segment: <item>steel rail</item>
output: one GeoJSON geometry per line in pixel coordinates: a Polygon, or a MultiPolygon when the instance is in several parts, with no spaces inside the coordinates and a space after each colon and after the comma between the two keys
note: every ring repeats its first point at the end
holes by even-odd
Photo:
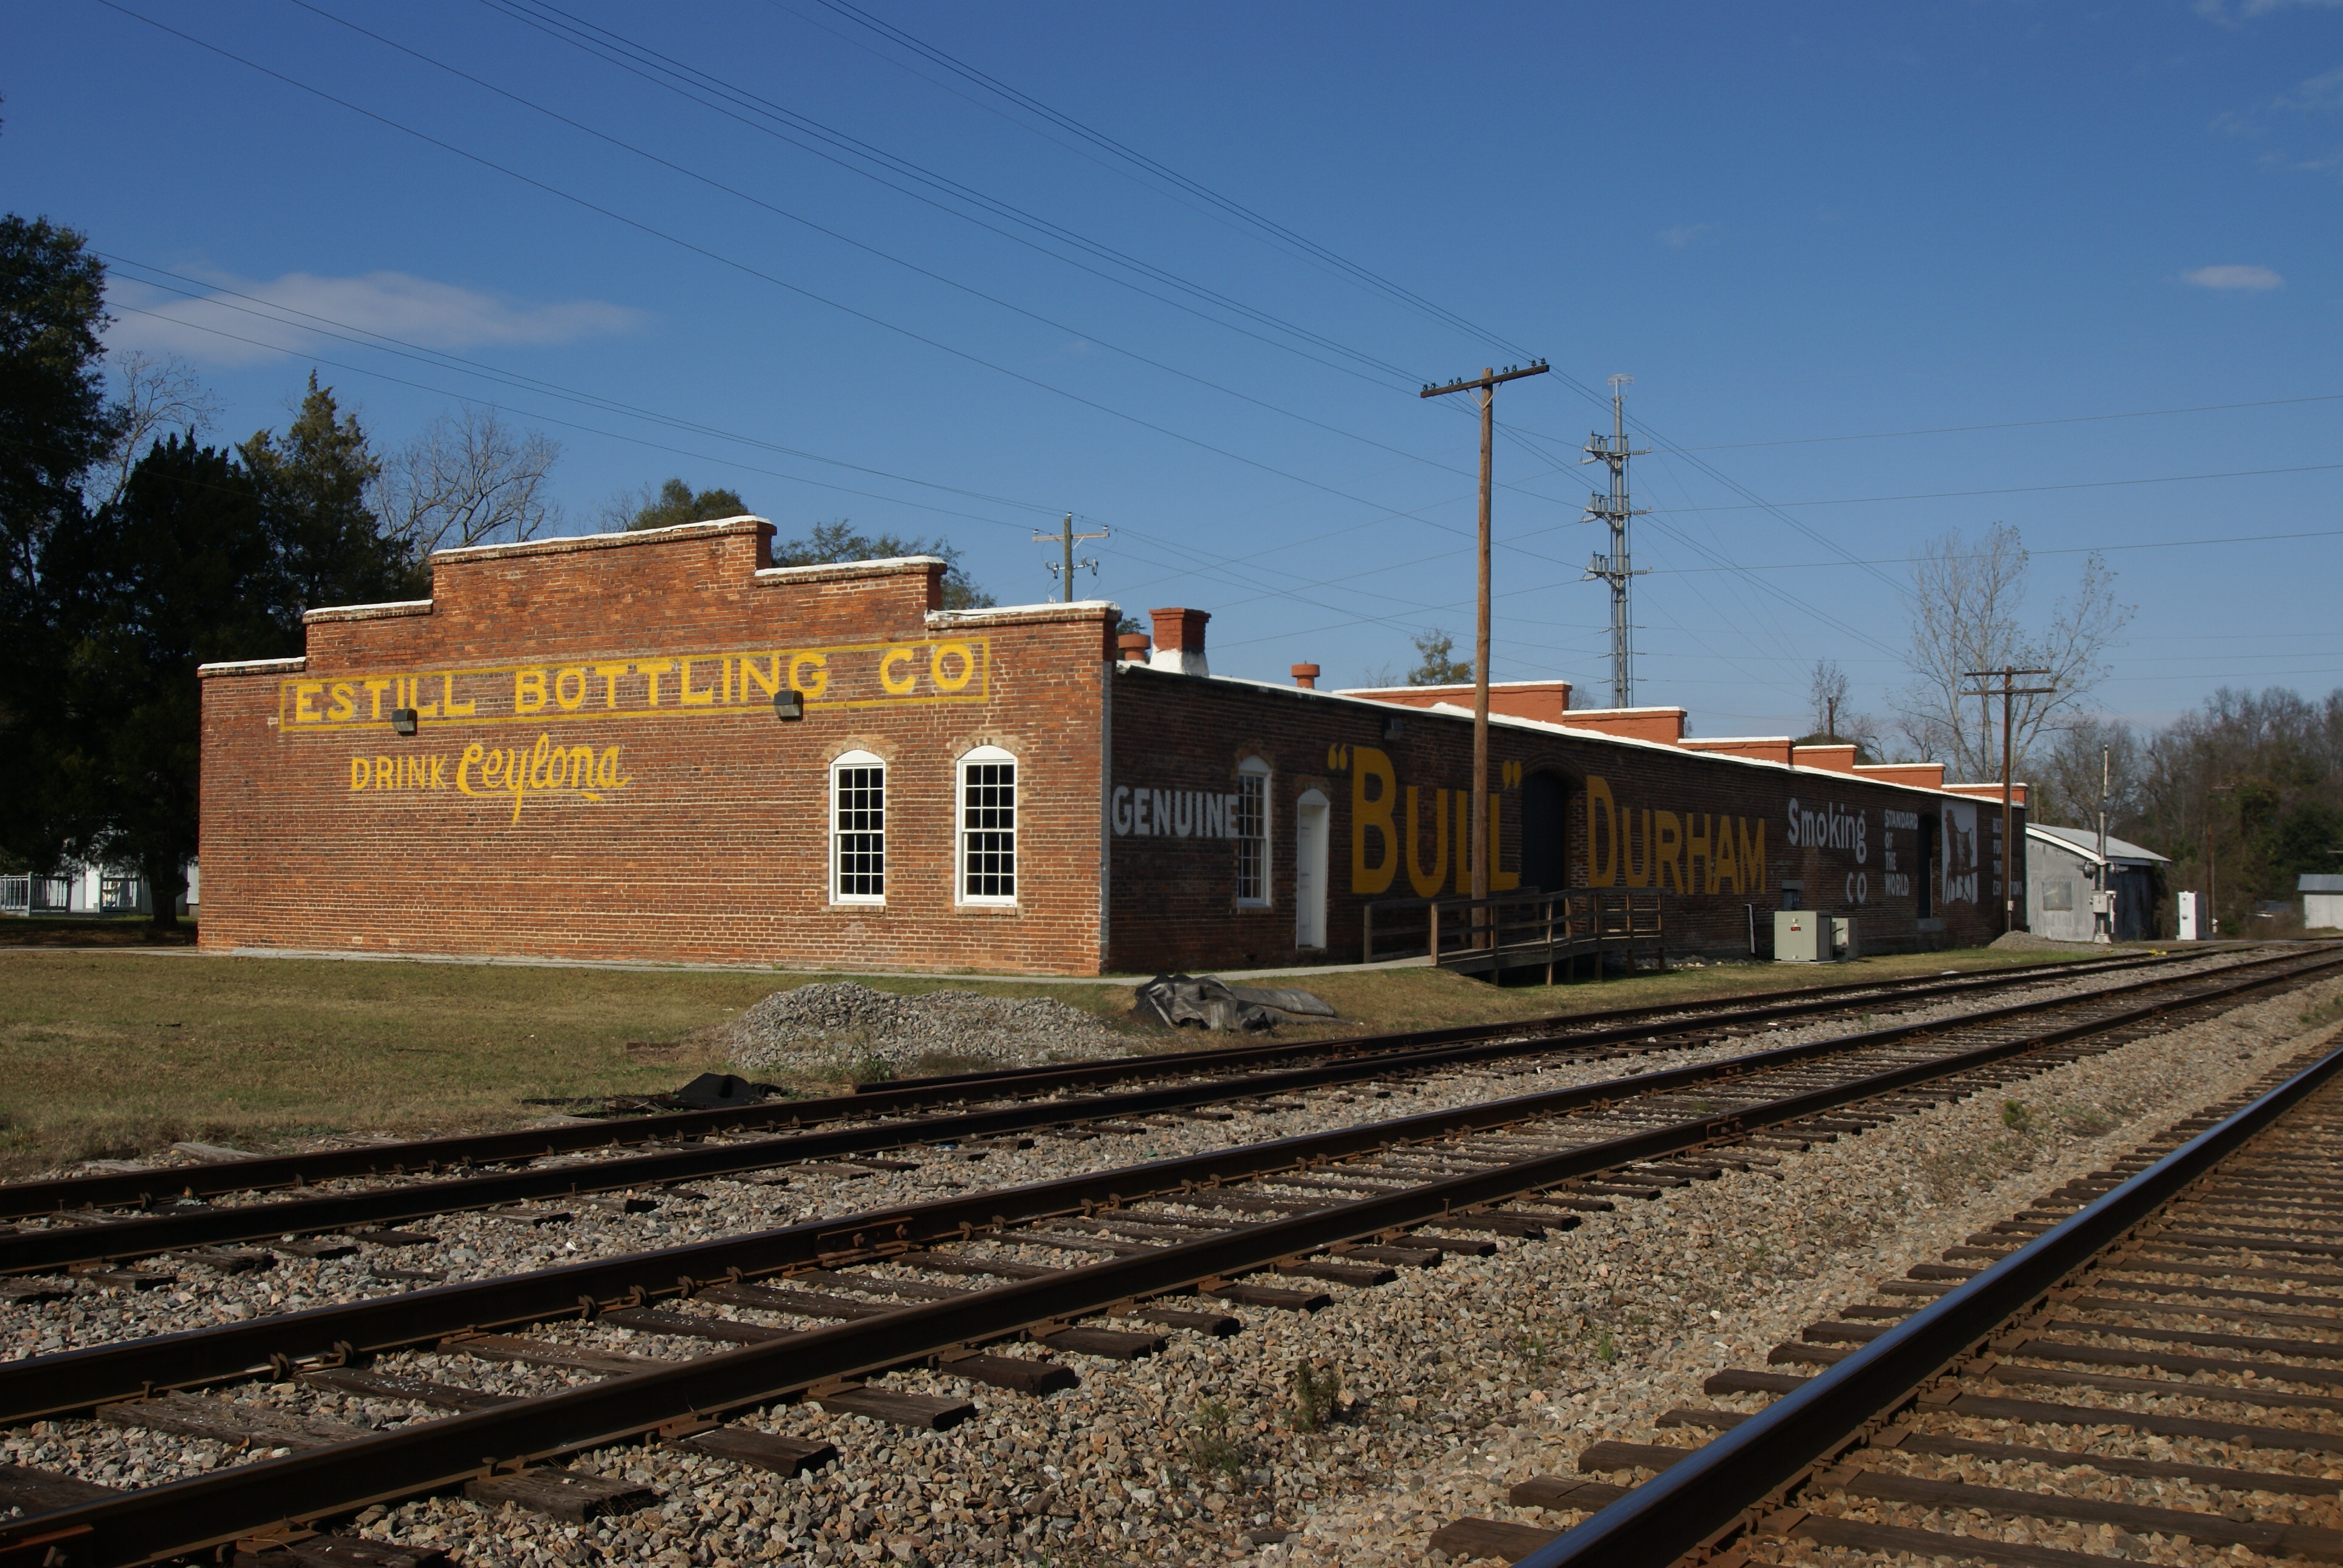
{"type": "MultiPolygon", "coordinates": [[[[1727,1119],[1701,1117],[1137,1254],[730,1350],[508,1405],[424,1422],[337,1444],[0,1524],[0,1553],[45,1542],[71,1568],[126,1568],[240,1538],[276,1524],[307,1524],[531,1462],[630,1440],[670,1424],[748,1411],[835,1380],[910,1364],[946,1351],[1012,1335],[1035,1323],[1069,1320],[1262,1269],[1345,1241],[1404,1230],[1624,1164],[1662,1158],[2161,1015],[2171,1003],[2075,1022],[1746,1107],[1727,1119]]],[[[1475,1107],[1411,1121],[1472,1124],[1493,1108],[1475,1107]]],[[[2227,987],[2227,993],[2270,986],[2298,976],[2268,976],[2227,987]]]]}
{"type": "MultiPolygon", "coordinates": [[[[633,1155],[548,1168],[500,1171],[360,1191],[0,1233],[0,1274],[35,1272],[153,1256],[175,1251],[370,1226],[383,1227],[455,1211],[729,1176],[789,1163],[1142,1115],[1543,1053],[1556,1049],[1556,1041],[1532,1038],[1340,1059],[1314,1066],[1160,1086],[1087,1098],[1052,1098],[933,1117],[905,1117],[858,1127],[633,1155]]],[[[2090,997],[2037,998],[1966,1017],[1815,1042],[1835,1049],[1858,1049],[1875,1039],[2025,1016],[2087,1001],[2090,997]]],[[[1642,1025],[1563,1041],[1570,1050],[1638,1042],[1642,1025]]],[[[2227,975],[2303,961],[2289,952],[2211,971],[2227,975]]],[[[1700,1025],[1721,1028],[1751,1017],[1738,1012],[1700,1025]]],[[[2145,981],[2149,986],[2187,982],[2185,979],[2145,981]]],[[[2117,987],[2092,996],[2118,995],[2129,988],[2117,987]]]]}
{"type": "MultiPolygon", "coordinates": [[[[209,1327],[0,1362],[0,1423],[61,1414],[160,1388],[226,1381],[303,1362],[333,1362],[400,1349],[469,1330],[546,1322],[690,1291],[689,1282],[751,1277],[809,1269],[882,1250],[946,1241],[1287,1171],[1314,1169],[1402,1145],[1607,1106],[1910,1040],[1913,1036],[2006,1020],[2006,1009],[1969,1019],[1787,1046],[1749,1055],[1007,1188],[848,1215],[823,1217],[767,1231],[209,1327]]],[[[2110,1013],[2087,1008],[2099,996],[2063,1000],[2090,1016],[2022,1039],[2038,1045],[2147,1021],[2177,1008],[2219,1001],[2343,964],[2343,951],[2311,960],[2285,973],[2233,979],[2110,1013]]]]}
{"type": "Polygon", "coordinates": [[[2100,960],[1919,981],[1861,980],[1782,993],[1752,992],[1704,1001],[1657,1004],[1494,1023],[1131,1056],[1043,1069],[1012,1068],[863,1086],[850,1094],[661,1114],[589,1125],[526,1129],[117,1172],[0,1184],[0,1219],[25,1218],[82,1208],[143,1207],[175,1196],[207,1197],[347,1178],[398,1176],[461,1167],[511,1163],[618,1147],[882,1116],[987,1097],[1034,1097],[1150,1078],[1231,1071],[1360,1054],[1401,1052],[1439,1045],[1539,1033],[1570,1044],[1593,1043],[1664,1019],[1692,1027],[1717,1027],[1837,1010],[1862,992],[1878,992],[1884,1000],[1964,994],[2069,977],[2174,966],[2203,957],[2190,953],[2100,960]]]}
{"type": "Polygon", "coordinates": [[[1515,1568],[1657,1568],[1732,1533],[1753,1510],[1827,1462],[1870,1422],[1887,1413],[2128,1233],[2343,1070],[2343,1042],[2332,1042],[2328,1054],[1815,1378],[1518,1562],[1515,1568]]]}
{"type": "MultiPolygon", "coordinates": [[[[1466,1025],[1314,1041],[1209,1049],[1131,1060],[1151,1062],[1171,1061],[1207,1070],[1236,1052],[1260,1052],[1277,1057],[1327,1047],[1379,1047],[1385,1042],[1439,1043],[1528,1029],[1570,1030],[1580,1025],[1626,1025],[1646,1020],[1679,1020],[1697,1026],[1710,1009],[1755,1007],[1786,1017],[1840,1010],[1867,991],[1890,1000],[1997,989],[2056,978],[2171,966],[2202,959],[2205,954],[2183,951],[2032,966],[2014,970],[1840,982],[1781,990],[1745,991],[1692,1001],[1656,1003],[1500,1023],[1466,1025]]],[[[882,1087],[904,1089],[970,1084],[1003,1078],[1026,1070],[1006,1069],[894,1080],[882,1087]]],[[[876,1086],[857,1088],[857,1095],[868,1095],[876,1086]]]]}

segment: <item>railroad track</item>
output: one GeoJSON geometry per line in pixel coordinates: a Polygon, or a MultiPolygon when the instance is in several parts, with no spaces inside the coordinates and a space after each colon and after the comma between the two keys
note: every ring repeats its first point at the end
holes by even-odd
{"type": "MultiPolygon", "coordinates": [[[[1586,1061],[1711,1046],[1740,1033],[2070,980],[2078,971],[2066,969],[1887,985],[1835,986],[1787,998],[1734,998],[1699,1007],[1644,1008],[1531,1022],[1126,1059],[1044,1070],[957,1075],[832,1098],[653,1117],[606,1126],[563,1127],[0,1186],[0,1213],[28,1223],[0,1231],[0,1275],[35,1273],[177,1253],[224,1259],[219,1249],[338,1231],[374,1236],[445,1213],[559,1201],[928,1146],[959,1146],[1041,1131],[1205,1112],[1233,1104],[1275,1104],[1280,1095],[1542,1059],[1586,1061]]],[[[2161,971],[2179,960],[2127,959],[2083,968],[2083,976],[2161,971]]],[[[2012,1017],[2064,1004],[2056,995],[2001,1010],[2012,1017]]],[[[2297,953],[2244,960],[2242,969],[2291,964],[2297,953]]]]}
{"type": "Polygon", "coordinates": [[[0,1525],[0,1563],[130,1564],[235,1542],[280,1543],[287,1561],[357,1562],[394,1548],[307,1532],[376,1503],[448,1488],[557,1511],[631,1507],[624,1483],[539,1465],[541,1461],[648,1436],[778,1471],[820,1461],[823,1450],[722,1419],[801,1396],[837,1411],[934,1427],[969,1413],[966,1398],[907,1395],[872,1381],[899,1367],[933,1367],[962,1387],[1042,1393],[1079,1375],[1053,1355],[1118,1359],[1148,1354],[1168,1332],[1230,1332],[1226,1304],[1303,1311],[1455,1251],[1487,1251],[1496,1237],[1568,1230],[1586,1210],[1794,1155],[1802,1147],[2087,1056],[2250,997],[2334,975],[2343,953],[2323,951],[1922,1027],[1889,1030],[1558,1090],[538,1272],[0,1364],[0,1422],[97,1417],[100,1425],[234,1437],[272,1456],[145,1490],[96,1493],[67,1476],[0,1473],[0,1497],[27,1513],[0,1525]],[[518,1397],[447,1380],[468,1366],[598,1381],[518,1397]],[[356,1430],[327,1412],[346,1392],[403,1402],[409,1418],[385,1431],[356,1430]],[[227,1398],[185,1392],[244,1383],[227,1398]]]}
{"type": "Polygon", "coordinates": [[[1579,1454],[1576,1475],[1523,1477],[1509,1500],[1547,1525],[1471,1518],[1450,1523],[1429,1543],[1454,1560],[1495,1556],[1531,1568],[1599,1568],[1912,1558],[2077,1568],[2135,1561],[2343,1560],[2343,1531],[2333,1527],[2343,1446],[2343,1034],[2090,1177],[2070,1182],[1774,1348],[1765,1367],[1721,1369],[1704,1392],[1774,1402],[1761,1410],[1677,1409],[1662,1414],[1659,1426],[1719,1434],[1701,1446],[1603,1442],[1579,1454]]]}
{"type": "Polygon", "coordinates": [[[1754,1027],[1865,1010],[1865,1005],[1958,997],[2090,975],[2159,970],[2202,961],[2192,954],[2120,958],[1984,974],[1807,987],[1790,994],[1761,993],[1495,1023],[1300,1041],[1246,1044],[1039,1068],[1015,1068],[892,1081],[827,1099],[765,1101],[736,1107],[629,1117],[598,1122],[304,1151],[279,1155],[0,1184],[0,1221],[88,1209],[147,1208],[175,1200],[306,1187],[337,1180],[405,1177],[756,1132],[795,1131],[837,1121],[870,1121],[970,1101],[1032,1099],[1138,1082],[1260,1071],[1491,1040],[1601,1044],[1636,1040],[1659,1026],[1754,1027]]]}

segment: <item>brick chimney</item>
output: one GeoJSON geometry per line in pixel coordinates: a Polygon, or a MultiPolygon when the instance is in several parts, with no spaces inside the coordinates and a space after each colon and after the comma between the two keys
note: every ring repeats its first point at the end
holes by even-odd
{"type": "Polygon", "coordinates": [[[1313,663],[1297,663],[1290,668],[1296,686],[1302,689],[1315,689],[1316,681],[1322,672],[1321,667],[1313,663]]]}
{"type": "Polygon", "coordinates": [[[1182,608],[1157,608],[1151,612],[1154,625],[1153,649],[1150,661],[1151,668],[1202,677],[1209,673],[1205,654],[1205,627],[1211,612],[1182,608]]]}

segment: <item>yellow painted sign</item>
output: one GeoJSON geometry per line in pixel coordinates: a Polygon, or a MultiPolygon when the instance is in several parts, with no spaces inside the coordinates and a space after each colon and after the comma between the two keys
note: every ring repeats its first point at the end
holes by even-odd
{"type": "Polygon", "coordinates": [[[686,719],[737,715],[768,705],[784,689],[799,693],[808,709],[983,701],[990,697],[990,642],[981,637],[779,650],[721,651],[659,657],[597,656],[569,661],[315,679],[294,677],[280,681],[277,724],[281,733],[299,737],[389,726],[394,709],[413,709],[421,721],[438,723],[556,725],[584,720],[686,719]]]}
{"type": "MultiPolygon", "coordinates": [[[[1430,790],[1428,819],[1423,788],[1399,785],[1390,755],[1376,747],[1350,748],[1353,785],[1353,852],[1351,891],[1373,896],[1388,891],[1403,864],[1410,887],[1418,898],[1437,897],[1453,874],[1455,893],[1470,893],[1470,858],[1464,841],[1470,835],[1470,789],[1430,790]],[[1451,817],[1456,852],[1451,857],[1451,817]],[[1394,823],[1403,807],[1404,826],[1394,823]]],[[[1519,874],[1498,869],[1498,846],[1503,797],[1493,790],[1488,795],[1487,858],[1490,892],[1510,891],[1518,887],[1519,874]]]]}
{"type": "Polygon", "coordinates": [[[1617,804],[1605,779],[1590,775],[1585,785],[1588,885],[1594,887],[1654,888],[1682,893],[1759,892],[1765,887],[1766,830],[1765,819],[1658,809],[1635,809],[1617,804]]]}
{"type": "Polygon", "coordinates": [[[351,793],[367,792],[377,796],[447,791],[466,797],[511,798],[513,823],[518,821],[524,800],[530,796],[569,796],[598,803],[634,782],[622,770],[619,747],[562,746],[542,731],[532,748],[488,748],[474,742],[452,759],[445,753],[356,756],[349,760],[348,785],[351,793]]]}

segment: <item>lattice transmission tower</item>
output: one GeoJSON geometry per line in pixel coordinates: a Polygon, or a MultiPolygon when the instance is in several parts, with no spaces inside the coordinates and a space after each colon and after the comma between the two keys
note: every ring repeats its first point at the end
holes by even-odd
{"type": "Polygon", "coordinates": [[[1614,430],[1609,437],[1591,432],[1581,463],[1602,462],[1609,467],[1609,493],[1595,493],[1588,503],[1585,517],[1607,523],[1611,537],[1611,553],[1594,555],[1583,580],[1600,579],[1609,586],[1611,600],[1612,707],[1634,707],[1634,672],[1630,612],[1630,586],[1633,576],[1643,575],[1632,568],[1628,537],[1630,518],[1649,510],[1631,507],[1627,470],[1631,457],[1648,454],[1649,449],[1631,450],[1624,428],[1624,387],[1634,381],[1631,376],[1615,375],[1607,379],[1613,393],[1614,430]]]}

